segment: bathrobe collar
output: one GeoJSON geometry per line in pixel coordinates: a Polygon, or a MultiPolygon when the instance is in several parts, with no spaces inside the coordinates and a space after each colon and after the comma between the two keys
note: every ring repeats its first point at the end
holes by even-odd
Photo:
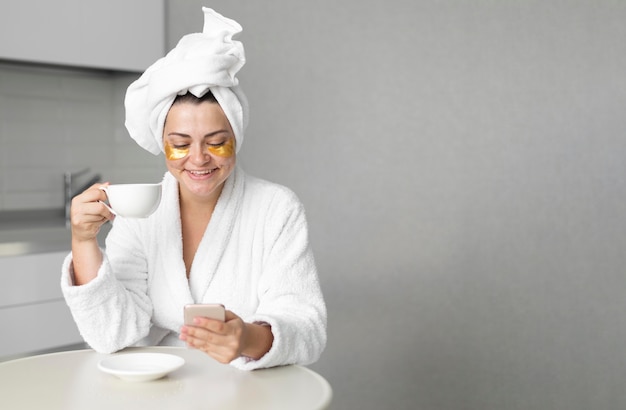
{"type": "Polygon", "coordinates": [[[243,196],[244,186],[244,172],[237,166],[226,181],[211,218],[203,237],[199,245],[191,267],[189,280],[187,280],[182,249],[182,234],[178,188],[178,182],[169,172],[164,176],[163,191],[163,215],[168,215],[162,219],[159,239],[167,243],[163,248],[169,250],[160,256],[167,275],[170,289],[175,299],[182,300],[184,304],[191,303],[201,303],[223,255],[232,233],[236,217],[239,212],[243,196]]]}

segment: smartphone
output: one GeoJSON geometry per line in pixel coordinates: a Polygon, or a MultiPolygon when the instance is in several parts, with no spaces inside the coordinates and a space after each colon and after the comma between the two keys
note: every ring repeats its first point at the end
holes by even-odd
{"type": "Polygon", "coordinates": [[[184,321],[185,325],[194,325],[193,320],[196,317],[200,316],[218,320],[225,321],[225,309],[224,305],[220,304],[189,304],[184,306],[184,321]]]}

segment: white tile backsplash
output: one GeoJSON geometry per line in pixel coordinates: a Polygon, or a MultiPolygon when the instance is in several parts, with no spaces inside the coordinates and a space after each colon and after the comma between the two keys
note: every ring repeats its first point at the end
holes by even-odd
{"type": "Polygon", "coordinates": [[[73,172],[89,167],[93,173],[101,173],[103,180],[115,183],[160,181],[165,170],[163,156],[156,157],[140,148],[129,136],[124,126],[124,97],[127,86],[137,78],[137,74],[41,67],[28,65],[0,64],[0,211],[7,210],[61,208],[63,204],[63,174],[67,171],[73,172]]]}

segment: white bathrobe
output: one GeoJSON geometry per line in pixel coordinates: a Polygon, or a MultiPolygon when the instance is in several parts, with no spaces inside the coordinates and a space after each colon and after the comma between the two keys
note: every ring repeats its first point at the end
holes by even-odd
{"type": "Polygon", "coordinates": [[[117,217],[106,240],[106,252],[97,277],[84,286],[72,286],[72,254],[63,263],[61,286],[66,300],[83,338],[96,352],[111,353],[132,345],[185,345],[178,337],[183,321],[183,306],[192,303],[221,303],[247,322],[264,322],[270,324],[274,339],[270,352],[257,361],[241,357],[231,362],[234,367],[247,370],[289,364],[309,364],[318,359],[326,344],[326,310],[313,257],[308,240],[308,232],[304,209],[295,194],[285,187],[246,175],[239,167],[227,180],[195,257],[188,281],[182,255],[182,240],[177,180],[168,172],[164,176],[162,201],[157,211],[147,219],[130,219],[117,217]]]}

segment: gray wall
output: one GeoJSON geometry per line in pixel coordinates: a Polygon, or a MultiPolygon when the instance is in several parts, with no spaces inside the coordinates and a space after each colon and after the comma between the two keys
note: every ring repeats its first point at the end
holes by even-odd
{"type": "Polygon", "coordinates": [[[336,409],[613,409],[626,407],[626,354],[625,201],[626,115],[626,2],[602,0],[572,1],[401,1],[174,1],[168,1],[169,48],[185,33],[202,30],[201,5],[206,4],[242,23],[248,62],[240,76],[252,105],[251,121],[241,159],[248,172],[289,185],[307,205],[312,237],[329,310],[329,345],[315,368],[333,384],[336,409]]]}

